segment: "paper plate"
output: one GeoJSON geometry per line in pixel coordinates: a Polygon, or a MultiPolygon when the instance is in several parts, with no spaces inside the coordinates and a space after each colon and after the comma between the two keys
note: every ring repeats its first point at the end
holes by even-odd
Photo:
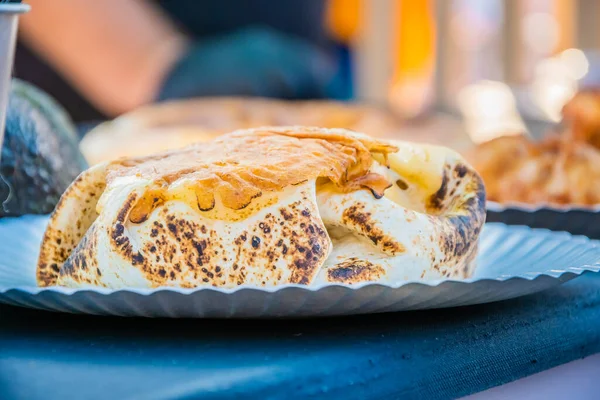
{"type": "Polygon", "coordinates": [[[266,289],[244,286],[233,289],[206,288],[194,289],[163,288],[159,289],[130,289],[114,290],[104,289],[80,290],[56,287],[43,289],[35,286],[35,268],[40,240],[47,221],[47,217],[30,216],[0,220],[0,301],[15,305],[65,312],[125,316],[163,317],[234,318],[287,317],[343,315],[450,307],[492,302],[530,294],[558,285],[584,273],[600,271],[600,244],[585,237],[572,236],[567,233],[498,224],[487,224],[482,232],[475,276],[467,280],[440,280],[424,282],[398,282],[392,285],[372,283],[356,285],[328,285],[311,287],[292,285],[266,289]]]}
{"type": "Polygon", "coordinates": [[[583,235],[593,239],[600,239],[600,205],[587,207],[583,206],[558,206],[543,204],[536,205],[521,203],[503,204],[492,202],[487,202],[487,221],[504,223],[510,225],[524,225],[535,228],[541,228],[556,231],[565,231],[575,235],[583,235]]]}

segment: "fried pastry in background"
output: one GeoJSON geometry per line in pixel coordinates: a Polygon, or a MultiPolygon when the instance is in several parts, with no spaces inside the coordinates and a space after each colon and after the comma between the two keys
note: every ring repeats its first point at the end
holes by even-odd
{"type": "Polygon", "coordinates": [[[504,203],[517,203],[567,205],[567,204],[592,205],[600,203],[600,152],[594,147],[584,142],[569,142],[567,138],[556,136],[549,137],[540,142],[534,142],[524,136],[503,136],[484,143],[468,154],[467,158],[480,174],[485,182],[488,200],[504,203]]]}
{"type": "Polygon", "coordinates": [[[600,89],[596,88],[590,88],[579,91],[570,101],[566,103],[562,110],[563,121],[562,122],[565,127],[567,134],[571,136],[572,140],[579,142],[586,142],[599,149],[600,149],[600,89]]]}
{"type": "Polygon", "coordinates": [[[502,136],[481,144],[467,154],[467,158],[481,175],[486,185],[488,200],[504,203],[517,203],[590,206],[600,204],[600,91],[595,89],[586,89],[577,93],[563,108],[562,131],[549,133],[541,140],[535,141],[523,135],[502,136]]]}
{"type": "Polygon", "coordinates": [[[91,165],[121,157],[137,157],[171,149],[180,148],[192,143],[207,141],[221,134],[235,130],[264,126],[304,125],[331,128],[343,128],[361,132],[369,132],[375,136],[392,136],[399,128],[399,122],[395,116],[388,112],[375,107],[362,104],[330,101],[292,101],[252,98],[223,97],[173,101],[146,106],[98,126],[88,133],[81,142],[80,149],[91,165]]]}
{"type": "Polygon", "coordinates": [[[50,220],[41,247],[37,275],[39,286],[100,287],[121,288],[126,287],[275,286],[290,283],[309,285],[326,283],[395,282],[408,280],[469,277],[473,272],[479,234],[485,219],[485,191],[480,177],[457,153],[441,147],[382,140],[346,130],[294,126],[250,129],[223,135],[211,141],[160,154],[97,164],[82,174],[64,194],[50,220]]]}

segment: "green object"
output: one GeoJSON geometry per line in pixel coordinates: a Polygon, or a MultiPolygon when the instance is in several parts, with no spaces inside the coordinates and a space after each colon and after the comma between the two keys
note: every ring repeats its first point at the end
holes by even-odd
{"type": "Polygon", "coordinates": [[[0,198],[3,202],[0,212],[0,216],[15,216],[27,214],[43,214],[51,212],[67,187],[88,166],[78,147],[78,138],[74,124],[61,105],[43,91],[28,83],[17,79],[12,79],[6,118],[4,141],[0,161],[0,173],[2,177],[0,184],[0,198]]]}

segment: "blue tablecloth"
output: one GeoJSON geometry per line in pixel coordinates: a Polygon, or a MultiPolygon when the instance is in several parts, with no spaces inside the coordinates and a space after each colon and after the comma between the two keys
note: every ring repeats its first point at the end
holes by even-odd
{"type": "Polygon", "coordinates": [[[600,276],[586,275],[551,291],[505,302],[445,310],[388,314],[343,318],[266,321],[164,320],[131,319],[57,314],[0,305],[0,399],[222,399],[269,398],[273,399],[320,398],[340,399],[423,398],[434,399],[453,398],[484,390],[600,351],[600,276]]]}

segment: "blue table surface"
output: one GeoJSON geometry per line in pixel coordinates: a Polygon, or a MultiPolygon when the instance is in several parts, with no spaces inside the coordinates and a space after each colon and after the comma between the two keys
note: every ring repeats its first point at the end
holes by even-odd
{"type": "Polygon", "coordinates": [[[337,318],[292,320],[203,320],[133,319],[61,314],[0,305],[0,399],[228,399],[263,398],[270,399],[323,398],[339,399],[424,398],[454,398],[481,391],[600,351],[600,275],[586,275],[557,288],[538,294],[499,303],[450,309],[337,318]]]}

